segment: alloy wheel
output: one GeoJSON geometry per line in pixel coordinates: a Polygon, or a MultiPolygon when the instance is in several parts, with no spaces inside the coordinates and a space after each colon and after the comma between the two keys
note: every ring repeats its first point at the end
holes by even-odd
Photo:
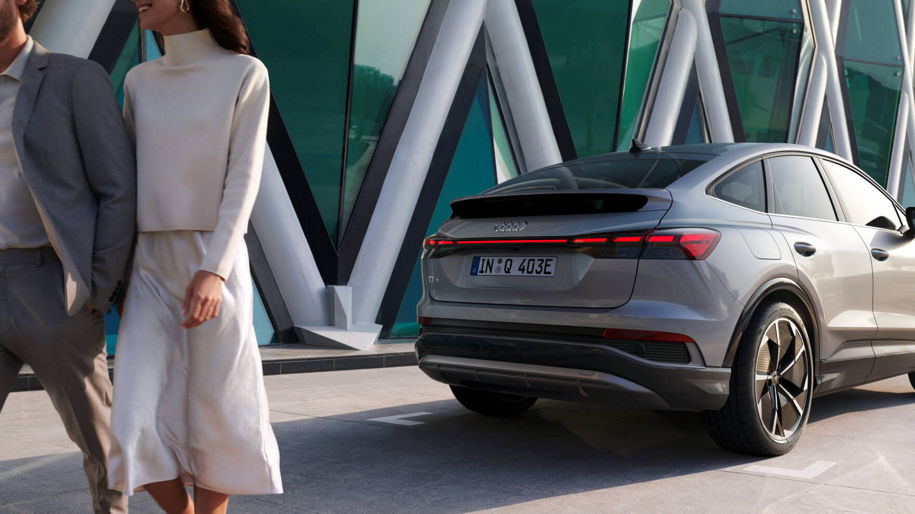
{"type": "Polygon", "coordinates": [[[791,319],[782,317],[773,321],[766,329],[760,339],[756,357],[755,376],[755,390],[758,415],[763,427],[774,440],[787,440],[803,423],[806,418],[805,411],[809,403],[811,365],[804,339],[797,324],[791,319]]]}

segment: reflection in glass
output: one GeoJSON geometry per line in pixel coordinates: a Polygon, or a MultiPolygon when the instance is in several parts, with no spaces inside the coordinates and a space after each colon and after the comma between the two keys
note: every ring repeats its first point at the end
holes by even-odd
{"type": "Polygon", "coordinates": [[[605,153],[615,149],[615,132],[623,71],[626,39],[629,17],[629,2],[600,0],[533,0],[536,15],[578,158],[605,153]]]}
{"type": "Polygon", "coordinates": [[[902,82],[902,69],[891,66],[845,60],[845,75],[860,164],[861,168],[879,183],[886,188],[889,161],[892,147],[898,101],[902,82]]]}
{"type": "Polygon", "coordinates": [[[804,27],[799,23],[721,16],[720,21],[730,69],[746,141],[763,142],[785,142],[788,138],[790,116],[798,68],[799,55],[804,27]]]}
{"type": "Polygon", "coordinates": [[[625,79],[620,112],[620,123],[617,150],[623,151],[628,149],[632,139],[645,90],[654,64],[657,51],[664,29],[670,4],[668,0],[643,0],[634,4],[639,6],[635,9],[629,37],[629,50],[625,66],[625,79]]]}
{"type": "Polygon", "coordinates": [[[253,321],[256,337],[259,346],[275,343],[277,342],[274,327],[269,317],[259,291],[252,279],[253,299],[253,321]]]}
{"type": "Polygon", "coordinates": [[[903,207],[915,206],[915,178],[913,178],[913,166],[911,153],[905,158],[905,163],[903,177],[903,189],[900,201],[903,207]]]}
{"type": "Polygon", "coordinates": [[[270,72],[271,90],[323,220],[334,242],[337,236],[343,155],[344,128],[354,3],[350,1],[330,0],[316,0],[287,2],[258,0],[237,0],[258,57],[265,63],[270,72]]]}
{"type": "Polygon", "coordinates": [[[842,56],[848,59],[852,59],[896,65],[902,65],[901,49],[893,2],[889,0],[846,0],[847,16],[843,44],[839,49],[842,56]]]}
{"type": "Polygon", "coordinates": [[[719,12],[723,14],[730,14],[771,18],[784,19],[802,20],[801,7],[798,0],[721,0],[719,12]]]}
{"type": "MultiPolygon", "coordinates": [[[[487,82],[484,76],[479,85],[454,156],[428,228],[427,234],[434,232],[451,214],[450,201],[459,197],[479,193],[495,184],[496,171],[493,164],[493,135],[487,82]]],[[[420,249],[417,249],[417,260],[395,322],[391,330],[390,338],[417,337],[419,328],[416,322],[416,306],[422,294],[422,278],[419,263],[420,249]]]]}
{"type": "Polygon", "coordinates": [[[491,85],[487,80],[490,106],[491,124],[493,132],[493,145],[497,182],[502,182],[518,175],[518,170],[507,132],[502,119],[501,113],[494,90],[491,85]]]}
{"type": "Polygon", "coordinates": [[[697,100],[690,121],[684,144],[700,144],[710,142],[701,95],[697,100]]]}
{"type": "Polygon", "coordinates": [[[388,116],[397,88],[402,77],[430,2],[430,0],[360,0],[358,10],[349,123],[341,225],[341,230],[346,226],[367,169],[370,163],[380,135],[388,116]]]}

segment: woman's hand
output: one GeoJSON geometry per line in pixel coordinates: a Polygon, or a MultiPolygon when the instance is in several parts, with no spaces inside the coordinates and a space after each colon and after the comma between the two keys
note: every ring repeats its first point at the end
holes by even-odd
{"type": "Polygon", "coordinates": [[[199,326],[218,315],[222,298],[222,286],[223,280],[220,276],[204,270],[199,270],[194,275],[190,283],[186,289],[182,315],[186,316],[180,328],[187,329],[199,326]]]}

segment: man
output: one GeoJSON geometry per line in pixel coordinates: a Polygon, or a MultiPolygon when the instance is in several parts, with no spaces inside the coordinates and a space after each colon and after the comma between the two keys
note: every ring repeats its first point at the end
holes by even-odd
{"type": "Polygon", "coordinates": [[[107,368],[103,317],[121,287],[134,236],[136,201],[135,157],[107,72],[95,63],[67,55],[50,53],[24,33],[23,22],[36,11],[38,0],[0,0],[0,71],[0,136],[0,409],[24,363],[30,366],[46,389],[71,438],[81,450],[96,512],[126,511],[126,498],[107,485],[111,388],[107,368]]]}

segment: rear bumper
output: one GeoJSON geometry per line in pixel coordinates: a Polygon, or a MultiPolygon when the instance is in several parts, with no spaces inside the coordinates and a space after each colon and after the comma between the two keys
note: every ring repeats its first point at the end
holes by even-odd
{"type": "Polygon", "coordinates": [[[558,337],[553,333],[512,335],[460,327],[424,327],[416,343],[416,350],[420,368],[433,379],[447,384],[506,393],[565,400],[616,404],[655,409],[688,410],[716,410],[723,406],[728,396],[730,369],[708,367],[695,364],[675,364],[651,361],[613,347],[597,338],[572,335],[568,338],[558,337]]]}

